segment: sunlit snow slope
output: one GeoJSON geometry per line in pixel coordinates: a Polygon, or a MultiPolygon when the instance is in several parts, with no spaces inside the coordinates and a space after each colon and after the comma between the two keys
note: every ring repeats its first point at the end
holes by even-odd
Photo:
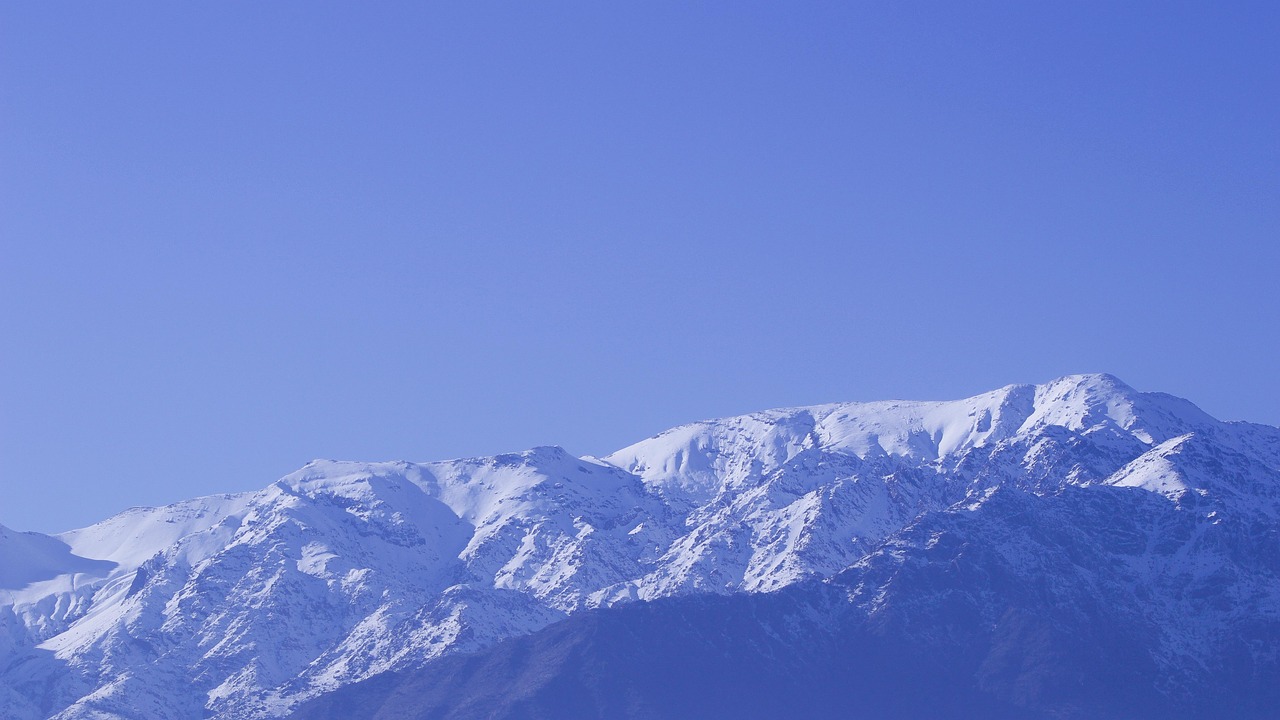
{"type": "MultiPolygon", "coordinates": [[[[1272,553],[1280,510],[1280,428],[1216,421],[1187,401],[1158,393],[1140,393],[1108,375],[1081,375],[1038,386],[1012,386],[960,401],[849,403],[771,411],[677,427],[602,458],[577,458],[554,446],[494,457],[419,464],[316,461],[258,492],[196,499],[166,507],[132,509],[96,525],[53,537],[0,529],[0,716],[7,718],[261,718],[285,715],[303,699],[384,672],[534,632],[579,610],[678,595],[766,592],[881,565],[931,541],[920,528],[945,517],[986,528],[1000,523],[978,519],[987,503],[1009,504],[1008,493],[1044,500],[1025,507],[1048,514],[1065,489],[1111,488],[1098,498],[1131,497],[1153,502],[1192,521],[1170,536],[1154,521],[1144,537],[1126,538],[1123,558],[1131,594],[1170,631],[1152,650],[1171,678],[1211,663],[1215,640],[1243,621],[1280,617],[1280,567],[1272,553]],[[1219,608],[1197,606],[1193,591],[1210,580],[1229,591],[1230,602],[1219,608]],[[1254,549],[1234,543],[1236,535],[1256,541],[1254,549]]],[[[873,605],[883,588],[861,580],[850,601],[873,605]]],[[[1066,576],[1077,569],[1046,567],[1042,572],[1066,576]]]]}

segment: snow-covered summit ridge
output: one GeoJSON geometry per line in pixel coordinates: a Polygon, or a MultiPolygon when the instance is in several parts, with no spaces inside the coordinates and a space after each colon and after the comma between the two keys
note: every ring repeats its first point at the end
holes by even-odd
{"type": "Polygon", "coordinates": [[[16,532],[0,524],[0,600],[7,591],[18,591],[42,582],[78,575],[100,576],[110,572],[116,564],[104,559],[93,559],[76,555],[71,547],[56,538],[38,533],[16,532]]]}
{"type": "Polygon", "coordinates": [[[382,672],[535,630],[580,609],[683,594],[773,591],[806,579],[832,577],[888,546],[927,516],[974,512],[999,490],[1048,497],[1072,488],[1137,493],[1212,523],[1231,516],[1250,527],[1280,517],[1280,428],[1216,421],[1184,399],[1136,391],[1110,375],[1076,375],[1039,385],[1014,385],[959,401],[842,403],[768,411],[683,425],[598,459],[547,446],[498,456],[423,463],[317,460],[256,492],[193,499],[161,508],[133,508],[95,525],[54,537],[0,531],[0,563],[0,593],[0,717],[125,718],[140,696],[155,699],[154,717],[274,718],[310,695],[382,672]],[[9,556],[40,559],[30,567],[8,562],[9,556]]]}
{"type": "Polygon", "coordinates": [[[1070,375],[1042,385],[1012,385],[966,399],[934,402],[912,401],[851,402],[765,411],[742,416],[704,421],[680,426],[615,452],[604,459],[689,502],[705,501],[727,486],[731,487],[752,475],[778,468],[804,450],[853,456],[862,460],[895,459],[905,463],[949,464],[968,452],[1055,427],[1090,436],[1096,441],[1131,447],[1155,445],[1184,433],[1215,427],[1220,423],[1188,401],[1160,393],[1140,393],[1110,374],[1070,375]]]}

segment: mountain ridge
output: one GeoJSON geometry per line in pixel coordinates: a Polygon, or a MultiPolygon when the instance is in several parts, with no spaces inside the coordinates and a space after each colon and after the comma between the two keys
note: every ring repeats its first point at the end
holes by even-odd
{"type": "MultiPolygon", "coordinates": [[[[1105,557],[1119,566],[1112,579],[1160,599],[1138,614],[1177,626],[1190,610],[1179,594],[1199,590],[1214,571],[1197,574],[1196,563],[1221,563],[1232,577],[1217,578],[1239,604],[1183,629],[1190,650],[1162,636],[1150,650],[1167,671],[1193,674],[1215,632],[1230,632],[1241,622],[1280,616],[1280,585],[1271,553],[1280,503],[1280,428],[1216,421],[1187,400],[1135,390],[1109,374],[1068,376],[1042,385],[1013,385],[958,401],[842,403],[772,410],[678,426],[602,457],[575,457],[557,445],[494,456],[423,463],[314,461],[259,491],[194,499],[159,508],[133,508],[89,527],[49,537],[75,556],[106,565],[65,569],[58,584],[0,591],[0,711],[13,718],[130,718],[140,696],[166,717],[264,718],[282,716],[308,698],[378,675],[529,635],[584,610],[683,596],[776,592],[803,582],[833,582],[899,547],[927,550],[932,539],[915,535],[922,522],[955,522],[1014,491],[1046,500],[1025,510],[1047,518],[1082,491],[1105,509],[1134,493],[1162,504],[1134,506],[1184,532],[1167,538],[1158,527],[1132,530],[1147,539],[1140,562],[1119,549],[1105,557]],[[1179,543],[1180,556],[1165,559],[1159,543],[1179,543]]],[[[1044,573],[1074,578],[1070,556],[1049,544],[1047,552],[1067,559],[1044,573]]],[[[963,525],[963,533],[978,538],[1003,521],[963,525]]],[[[1099,534],[1123,549],[1126,539],[1099,534]]],[[[888,579],[866,592],[887,591],[888,579]]],[[[1116,596],[1139,603],[1128,589],[1116,596]]]]}

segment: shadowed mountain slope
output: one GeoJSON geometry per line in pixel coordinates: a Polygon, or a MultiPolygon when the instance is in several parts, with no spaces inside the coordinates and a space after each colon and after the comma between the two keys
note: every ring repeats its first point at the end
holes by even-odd
{"type": "MultiPolygon", "coordinates": [[[[736,642],[753,642],[748,617],[767,618],[775,596],[805,609],[813,640],[785,648],[794,666],[852,668],[837,678],[806,670],[797,676],[872,690],[861,674],[938,657],[956,658],[934,674],[949,692],[969,687],[975,701],[1032,712],[1104,712],[1136,706],[1181,709],[1227,703],[1241,713],[1271,697],[1280,602],[1280,429],[1217,421],[1183,399],[1134,390],[1109,375],[1079,375],[1036,386],[1011,386],[959,401],[848,403],[778,410],[684,425],[602,458],[576,457],[555,446],[492,457],[425,463],[316,461],[259,491],[129,510],[93,526],[54,537],[4,531],[0,551],[16,558],[0,577],[0,717],[117,720],[158,717],[239,720],[285,716],[308,700],[386,674],[487,662],[482,654],[529,641],[528,657],[542,657],[542,631],[565,634],[567,646],[600,650],[585,666],[613,663],[621,676],[595,676],[604,699],[636,673],[605,644],[582,646],[574,623],[595,623],[601,638],[627,637],[627,618],[642,618],[693,644],[645,649],[654,665],[676,662],[665,651],[696,657],[709,674],[715,652],[767,667],[736,642]],[[695,629],[700,607],[723,603],[735,630],[722,646],[695,629]],[[807,659],[802,650],[825,643],[835,649],[807,659]]],[[[579,683],[569,659],[522,667],[513,659],[502,661],[537,698],[536,682],[579,683]]],[[[636,685],[636,712],[662,700],[636,685]]],[[[723,666],[723,678],[754,677],[751,667],[723,666]]],[[[478,688],[459,668],[448,676],[478,688]]]]}

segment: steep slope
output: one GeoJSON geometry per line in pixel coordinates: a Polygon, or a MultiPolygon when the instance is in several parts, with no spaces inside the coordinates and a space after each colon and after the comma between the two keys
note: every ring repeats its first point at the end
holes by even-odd
{"type": "Polygon", "coordinates": [[[874,651],[871,638],[861,637],[854,625],[838,626],[839,595],[804,582],[776,593],[686,596],[581,613],[528,636],[510,639],[478,654],[449,656],[419,669],[385,674],[312,700],[290,717],[296,720],[419,720],[479,720],[625,718],[837,718],[888,720],[895,718],[985,718],[1024,717],[1000,712],[1006,708],[963,680],[943,659],[910,650],[899,657],[874,651]],[[948,702],[937,702],[944,691],[948,702]]]}
{"type": "MultiPolygon", "coordinates": [[[[939,547],[987,547],[982,571],[1049,585],[1033,612],[1102,596],[1155,631],[1138,637],[1162,675],[1206,688],[1215,666],[1269,668],[1265,643],[1226,647],[1249,628],[1267,638],[1278,606],[1275,535],[1280,504],[1280,429],[1216,421],[1182,399],[1135,391],[1109,375],[1084,375],[1035,386],[1012,386],[962,401],[851,403],[772,411],[679,427],[600,459],[576,458],[556,447],[494,457],[419,464],[316,461],[257,493],[196,499],[164,508],[136,509],[57,539],[68,555],[10,571],[14,586],[0,608],[9,645],[0,647],[0,715],[13,718],[276,717],[303,700],[388,671],[417,667],[449,654],[477,652],[591,609],[670,597],[772,592],[819,583],[841,588],[855,617],[881,618],[955,594],[940,586],[901,582],[918,563],[965,567],[965,560],[938,555],[939,547]],[[1117,514],[1095,529],[1100,554],[1084,554],[1072,533],[1035,535],[1041,525],[1075,527],[1117,514]],[[1009,514],[1027,517],[1027,527],[1009,525],[1009,514]]],[[[970,613],[992,627],[1024,598],[975,587],[970,613]]],[[[1174,679],[1158,692],[1175,693],[1174,679]]]]}
{"type": "Polygon", "coordinates": [[[354,684],[304,704],[292,718],[489,720],[698,717],[983,718],[993,719],[1172,720],[1215,717],[1257,720],[1273,717],[1280,694],[1280,666],[1271,650],[1280,639],[1274,600],[1255,593],[1261,587],[1277,587],[1274,568],[1228,578],[1203,568],[1229,566],[1233,552],[1278,557],[1274,534],[1265,548],[1241,548],[1260,541],[1136,488],[1070,488],[1050,499],[1010,488],[997,490],[980,503],[929,513],[856,565],[828,581],[801,581],[773,594],[696,595],[579,614],[526,637],[510,639],[479,653],[451,657],[354,684]],[[1195,664],[1151,652],[1162,646],[1195,656],[1195,664]],[[1175,608],[1160,603],[1175,595],[1175,608]]]}
{"type": "Polygon", "coordinates": [[[118,569],[93,583],[92,608],[42,645],[7,678],[52,699],[45,712],[72,718],[100,712],[128,717],[139,712],[139,698],[151,698],[151,716],[199,716],[205,707],[229,717],[266,716],[288,706],[290,698],[454,649],[473,648],[542,627],[585,601],[583,588],[615,583],[632,570],[626,549],[649,535],[629,532],[631,520],[648,518],[657,507],[637,480],[610,466],[576,460],[557,448],[542,448],[515,455],[423,465],[315,462],[256,494],[197,500],[158,510],[135,510],[67,537],[77,548],[99,538],[102,554],[122,561],[118,569]],[[198,700],[172,701],[174,682],[201,687],[198,700]]]}

